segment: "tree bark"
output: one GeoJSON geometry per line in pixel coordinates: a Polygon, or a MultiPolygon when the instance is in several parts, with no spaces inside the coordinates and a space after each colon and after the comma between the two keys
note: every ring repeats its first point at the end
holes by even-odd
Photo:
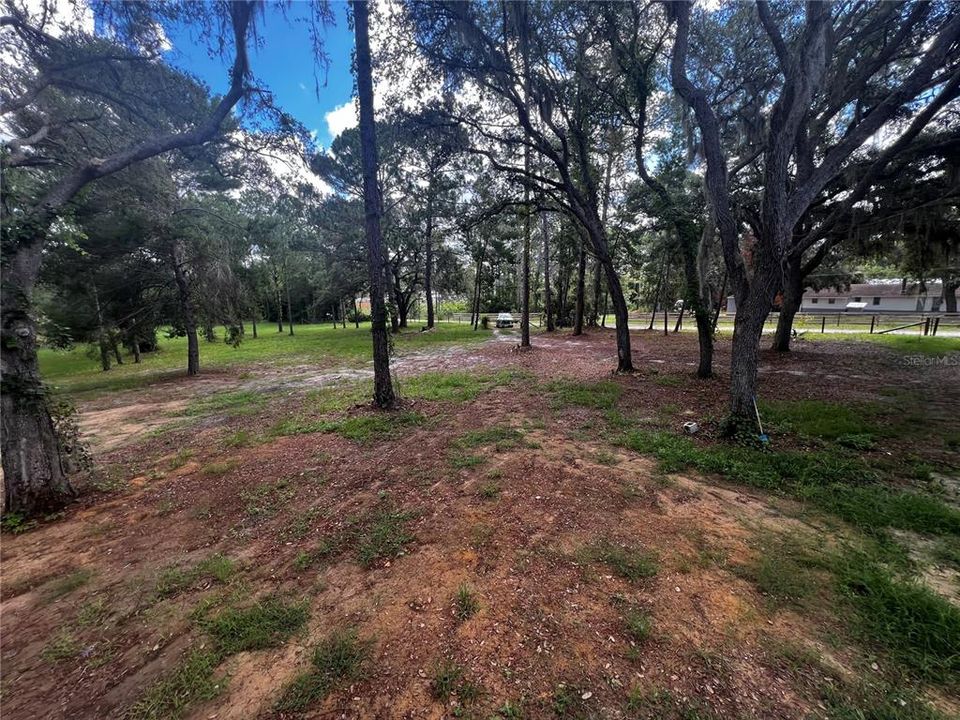
{"type": "Polygon", "coordinates": [[[957,291],[960,286],[960,280],[952,279],[944,279],[942,283],[945,312],[950,313],[957,313],[957,291]]]}
{"type": "Polygon", "coordinates": [[[288,334],[293,337],[294,334],[292,307],[289,280],[287,270],[287,260],[284,256],[283,269],[283,281],[286,298],[288,329],[288,334]]]}
{"type": "Polygon", "coordinates": [[[195,314],[189,283],[184,267],[186,261],[182,244],[178,239],[174,244],[172,250],[172,258],[175,277],[188,345],[188,354],[187,375],[192,376],[199,374],[199,347],[195,314]]]}
{"type": "Polygon", "coordinates": [[[778,352],[789,352],[792,338],[793,324],[795,317],[801,306],[803,291],[803,274],[798,260],[790,260],[783,265],[784,283],[782,301],[775,334],[772,349],[778,352]]]}
{"type": "Polygon", "coordinates": [[[134,338],[132,341],[132,348],[134,356],[134,363],[138,365],[141,361],[141,353],[140,344],[138,339],[134,338]]]}
{"type": "Polygon", "coordinates": [[[111,366],[108,344],[105,331],[101,306],[99,302],[99,297],[97,288],[95,283],[91,283],[91,291],[94,301],[95,311],[97,319],[97,337],[99,353],[102,370],[106,372],[110,370],[111,366]]]}
{"type": "Polygon", "coordinates": [[[381,206],[377,176],[378,163],[373,101],[373,89],[369,33],[368,4],[363,0],[352,0],[356,41],[356,70],[360,117],[359,128],[360,132],[365,216],[365,227],[368,250],[368,270],[370,278],[371,313],[371,326],[374,368],[374,401],[379,408],[391,408],[395,402],[389,366],[389,352],[383,282],[383,254],[380,222],[381,206]]]}
{"type": "Polygon", "coordinates": [[[584,316],[585,296],[586,263],[587,255],[585,245],[581,241],[579,250],[577,276],[577,284],[573,335],[578,336],[583,333],[584,316]]]}
{"type": "Polygon", "coordinates": [[[76,494],[67,478],[62,452],[39,373],[36,331],[31,312],[31,294],[39,266],[42,243],[38,240],[17,248],[11,257],[4,257],[0,287],[2,326],[0,336],[0,444],[4,477],[4,511],[29,516],[55,511],[63,507],[76,494]]]}
{"type": "Polygon", "coordinates": [[[431,178],[428,190],[427,217],[426,222],[425,245],[425,266],[424,287],[426,299],[427,317],[427,328],[430,329],[434,327],[435,323],[435,318],[433,298],[432,283],[433,252],[432,243],[433,219],[433,200],[432,196],[433,190],[431,178]]]}
{"type": "Polygon", "coordinates": [[[544,291],[546,322],[546,328],[547,332],[551,332],[555,330],[555,325],[553,313],[552,301],[550,259],[550,243],[548,223],[546,213],[541,212],[541,228],[543,240],[544,276],[544,291]]]}

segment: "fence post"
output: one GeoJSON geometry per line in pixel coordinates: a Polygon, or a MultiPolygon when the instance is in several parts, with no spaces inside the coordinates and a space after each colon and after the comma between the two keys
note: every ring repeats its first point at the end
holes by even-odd
{"type": "Polygon", "coordinates": [[[876,316],[871,316],[870,333],[871,334],[875,333],[874,332],[874,328],[875,324],[876,316]]]}
{"type": "Polygon", "coordinates": [[[822,316],[821,334],[825,333],[825,332],[826,315],[822,316]]]}
{"type": "Polygon", "coordinates": [[[938,316],[939,317],[935,318],[932,331],[932,336],[936,336],[938,329],[940,321],[940,317],[938,316]]]}
{"type": "Polygon", "coordinates": [[[928,316],[925,320],[923,327],[923,335],[925,336],[929,335],[930,327],[930,319],[928,316]]]}

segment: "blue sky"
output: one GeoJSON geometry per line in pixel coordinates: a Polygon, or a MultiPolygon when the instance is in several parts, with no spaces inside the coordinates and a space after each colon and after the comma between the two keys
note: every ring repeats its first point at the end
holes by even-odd
{"type": "MultiPolygon", "coordinates": [[[[273,92],[276,103],[317,134],[315,140],[327,147],[333,140],[325,115],[347,103],[352,99],[354,83],[350,66],[354,39],[347,22],[347,3],[331,0],[330,5],[335,17],[335,24],[328,25],[323,31],[324,47],[329,60],[328,70],[316,70],[306,17],[309,12],[308,2],[294,0],[284,13],[271,3],[258,26],[261,47],[254,49],[251,55],[251,64],[255,77],[273,92]]],[[[211,57],[206,46],[189,27],[168,28],[167,35],[173,47],[167,56],[171,63],[197,76],[215,92],[224,93],[228,86],[228,61],[217,56],[211,57]]]]}

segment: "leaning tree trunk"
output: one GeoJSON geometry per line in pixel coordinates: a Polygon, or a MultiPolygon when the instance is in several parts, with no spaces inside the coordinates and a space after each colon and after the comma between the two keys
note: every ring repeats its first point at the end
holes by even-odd
{"type": "Polygon", "coordinates": [[[803,281],[799,260],[792,260],[785,263],[782,301],[775,334],[772,349],[779,352],[789,352],[792,336],[794,319],[801,306],[803,291],[803,281]]]}
{"type": "Polygon", "coordinates": [[[633,372],[630,337],[628,323],[628,310],[620,281],[612,262],[604,262],[607,283],[616,321],[616,330],[618,354],[618,372],[633,372]]]}
{"type": "Polygon", "coordinates": [[[365,213],[365,229],[367,241],[371,304],[371,323],[374,369],[374,401],[379,408],[389,408],[394,405],[395,399],[389,368],[389,349],[384,298],[383,254],[380,221],[380,210],[381,206],[377,178],[378,163],[373,103],[373,88],[368,21],[368,3],[364,0],[353,0],[354,22],[356,41],[356,71],[360,116],[359,123],[363,177],[363,194],[365,213]]]}
{"type": "Polygon", "coordinates": [[[188,347],[188,361],[187,372],[189,376],[197,375],[199,371],[199,348],[196,318],[190,291],[189,281],[184,270],[185,254],[181,242],[176,240],[172,250],[174,271],[187,339],[188,347]]]}
{"type": "Polygon", "coordinates": [[[575,307],[575,313],[573,335],[577,336],[583,334],[585,297],[586,259],[587,255],[586,252],[585,243],[581,241],[579,251],[577,277],[577,285],[575,307]]]}
{"type": "Polygon", "coordinates": [[[75,494],[67,478],[62,452],[39,373],[36,329],[31,312],[31,294],[39,266],[41,251],[40,242],[19,249],[12,256],[4,259],[0,292],[0,312],[2,327],[0,334],[0,447],[4,477],[4,511],[29,516],[56,511],[64,506],[75,494]]]}

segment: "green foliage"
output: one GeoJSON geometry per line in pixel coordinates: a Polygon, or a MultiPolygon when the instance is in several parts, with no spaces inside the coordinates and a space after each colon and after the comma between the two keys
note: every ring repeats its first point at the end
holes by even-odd
{"type": "Polygon", "coordinates": [[[463,469],[477,466],[486,462],[486,458],[482,455],[458,453],[452,453],[449,457],[449,461],[452,467],[459,469],[463,469]]]}
{"type": "Polygon", "coordinates": [[[872,406],[843,404],[834,402],[817,400],[790,400],[792,401],[765,402],[760,410],[769,423],[780,426],[802,435],[832,440],[846,436],[871,435],[876,433],[877,429],[872,421],[879,410],[872,406]]]}
{"type": "Polygon", "coordinates": [[[232,392],[218,392],[212,395],[192,401],[183,412],[184,415],[193,416],[201,416],[219,414],[233,416],[250,415],[260,410],[266,402],[266,398],[264,394],[252,391],[236,391],[232,392]]]}
{"type": "Polygon", "coordinates": [[[577,406],[611,410],[617,405],[622,393],[622,388],[618,383],[608,380],[591,383],[585,383],[573,380],[557,380],[547,384],[546,389],[549,394],[554,405],[559,407],[568,406],[577,406]]]}
{"type": "Polygon", "coordinates": [[[635,451],[657,456],[661,471],[670,472],[691,468],[705,474],[718,474],[732,481],[769,490],[785,492],[868,530],[889,527],[932,533],[960,533],[960,513],[933,496],[904,490],[894,490],[875,483],[879,474],[863,460],[838,449],[801,452],[778,452],[727,444],[700,447],[689,438],[665,432],[634,430],[622,436],[620,443],[635,451]]]}
{"type": "Polygon", "coordinates": [[[369,656],[370,643],[358,640],[356,632],[352,630],[335,631],[319,643],[314,649],[311,656],[311,666],[308,670],[297,675],[291,683],[287,685],[276,704],[276,709],[282,712],[302,712],[322,700],[341,682],[355,680],[361,676],[363,667],[369,656]]]}
{"type": "Polygon", "coordinates": [[[406,528],[407,523],[413,517],[413,513],[394,510],[387,507],[378,509],[368,516],[358,537],[357,556],[361,565],[366,568],[371,567],[381,560],[396,558],[401,553],[405,545],[412,541],[413,537],[406,528]]]}
{"type": "Polygon", "coordinates": [[[297,490],[287,481],[282,479],[274,482],[260,484],[252,488],[241,491],[240,498],[245,502],[245,511],[251,518],[262,519],[274,516],[293,499],[297,490]]]}
{"type": "Polygon", "coordinates": [[[248,608],[228,608],[212,619],[203,621],[203,625],[215,642],[218,649],[224,656],[239,652],[263,649],[279,645],[306,623],[309,613],[305,603],[289,605],[274,597],[269,597],[248,608]]]}
{"type": "Polygon", "coordinates": [[[457,618],[463,621],[468,619],[474,615],[479,609],[479,604],[471,588],[465,584],[461,584],[458,589],[454,600],[455,614],[457,618]]]}
{"type": "Polygon", "coordinates": [[[854,609],[858,620],[857,629],[866,641],[879,644],[901,665],[922,678],[935,682],[957,685],[960,674],[960,609],[919,583],[898,578],[881,565],[861,556],[850,555],[838,570],[841,591],[854,609]]]}
{"type": "Polygon", "coordinates": [[[214,672],[221,658],[212,650],[194,649],[189,651],[176,667],[148,690],[144,697],[129,709],[125,716],[132,720],[175,720],[182,717],[192,704],[212,699],[220,692],[222,683],[214,682],[214,672]]]}
{"type": "Polygon", "coordinates": [[[170,566],[162,570],[157,580],[155,590],[156,595],[161,598],[167,598],[177,595],[193,586],[201,580],[208,580],[222,584],[229,582],[236,570],[236,564],[230,558],[218,553],[205,558],[189,568],[182,568],[175,566],[170,566]]]}
{"type": "MultiPolygon", "coordinates": [[[[362,362],[372,359],[369,323],[358,328],[333,328],[329,325],[297,325],[295,336],[264,332],[257,340],[247,336],[238,347],[234,348],[224,343],[201,343],[201,365],[206,370],[223,370],[239,365],[267,362],[277,365],[322,365],[333,360],[362,362]]],[[[157,352],[144,354],[141,364],[126,363],[115,367],[108,373],[102,372],[96,360],[88,357],[80,348],[69,352],[47,349],[40,350],[39,355],[42,375],[60,391],[68,392],[72,395],[98,395],[111,391],[135,388],[182,374],[186,356],[186,337],[166,337],[161,332],[157,352]]],[[[444,344],[478,342],[489,337],[488,333],[474,333],[470,325],[454,323],[438,323],[435,331],[430,333],[406,332],[394,337],[399,354],[444,344]]]]}
{"type": "Polygon", "coordinates": [[[60,598],[82,587],[88,583],[93,576],[93,572],[86,569],[79,569],[75,571],[51,581],[44,591],[44,598],[49,602],[60,598]]]}
{"type": "Polygon", "coordinates": [[[5,513],[0,520],[0,530],[14,534],[19,534],[27,531],[37,526],[37,520],[29,520],[20,513],[5,513]]]}
{"type": "Polygon", "coordinates": [[[228,474],[238,466],[238,460],[232,459],[226,459],[228,460],[216,461],[206,464],[200,468],[200,473],[209,476],[220,476],[228,474]]]}
{"type": "Polygon", "coordinates": [[[652,628],[652,618],[645,612],[636,608],[631,608],[624,614],[624,623],[627,636],[633,641],[640,644],[649,638],[652,628]]]}
{"type": "Polygon", "coordinates": [[[490,445],[494,445],[499,450],[510,449],[519,445],[523,439],[523,433],[518,429],[503,425],[496,425],[486,428],[466,433],[454,441],[454,446],[461,448],[477,448],[490,445]]]}
{"type": "Polygon", "coordinates": [[[463,673],[463,669],[459,665],[452,661],[446,661],[436,666],[431,683],[431,692],[435,698],[443,701],[447,701],[453,693],[463,673]]]}
{"type": "Polygon", "coordinates": [[[69,632],[64,630],[57,633],[45,646],[41,652],[41,658],[47,662],[52,663],[57,663],[74,658],[80,653],[80,645],[76,638],[69,632]]]}
{"type": "Polygon", "coordinates": [[[500,484],[494,481],[489,481],[480,486],[477,492],[477,494],[481,499],[490,500],[496,499],[499,495],[501,491],[500,484]]]}
{"type": "Polygon", "coordinates": [[[615,574],[630,581],[634,581],[654,576],[658,570],[657,560],[652,554],[638,547],[616,544],[604,539],[580,549],[579,558],[582,562],[600,562],[610,567],[615,574]]]}

